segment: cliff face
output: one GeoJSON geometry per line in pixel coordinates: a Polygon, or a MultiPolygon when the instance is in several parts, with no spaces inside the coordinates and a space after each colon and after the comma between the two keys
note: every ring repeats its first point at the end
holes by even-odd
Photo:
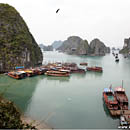
{"type": "Polygon", "coordinates": [[[40,49],[32,35],[29,31],[29,30],[26,24],[18,12],[12,7],[7,4],[0,4],[0,53],[0,71],[2,71],[12,69],[17,66],[23,66],[28,67],[37,65],[42,63],[43,58],[42,53],[40,49]]]}
{"type": "Polygon", "coordinates": [[[76,36],[73,36],[69,37],[65,42],[64,40],[63,44],[57,49],[60,50],[69,54],[73,54],[80,55],[88,54],[89,52],[89,46],[87,40],[82,40],[80,37],[76,36]]]}
{"type": "Polygon", "coordinates": [[[110,48],[105,46],[104,43],[97,39],[92,40],[90,44],[90,46],[87,41],[88,40],[84,40],[79,37],[75,36],[73,36],[69,37],[66,41],[63,42],[62,46],[59,47],[58,50],[62,50],[60,51],[65,52],[69,54],[84,55],[105,55],[106,53],[110,53],[110,48]]]}
{"type": "Polygon", "coordinates": [[[129,53],[130,55],[130,38],[126,39],[124,39],[124,44],[123,49],[118,52],[120,53],[127,53],[128,54],[129,53]]]}
{"type": "Polygon", "coordinates": [[[98,39],[95,39],[90,42],[90,47],[92,51],[92,54],[95,55],[105,55],[106,53],[110,53],[110,48],[105,46],[105,44],[98,39]]]}

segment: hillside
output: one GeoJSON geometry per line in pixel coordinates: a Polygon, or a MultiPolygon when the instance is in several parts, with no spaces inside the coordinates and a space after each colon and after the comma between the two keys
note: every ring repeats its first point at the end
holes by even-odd
{"type": "Polygon", "coordinates": [[[29,67],[38,65],[42,63],[43,57],[42,53],[34,38],[30,32],[26,24],[23,19],[20,15],[16,10],[16,9],[11,6],[7,4],[0,4],[0,53],[0,71],[4,71],[8,70],[13,69],[17,66],[22,66],[29,67]]]}

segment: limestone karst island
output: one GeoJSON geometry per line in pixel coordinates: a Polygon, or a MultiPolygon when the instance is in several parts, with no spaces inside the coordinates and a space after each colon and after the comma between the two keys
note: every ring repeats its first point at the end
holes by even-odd
{"type": "Polygon", "coordinates": [[[0,129],[82,129],[130,129],[130,109],[129,105],[130,97],[130,79],[130,32],[128,29],[130,26],[126,21],[130,20],[126,14],[130,11],[129,7],[130,3],[122,0],[107,1],[107,4],[100,0],[98,2],[95,0],[89,2],[85,0],[76,0],[62,1],[55,0],[52,2],[39,0],[38,2],[30,1],[16,1],[18,0],[11,1],[5,0],[4,3],[0,3],[0,129]],[[122,13],[119,12],[122,6],[127,8],[123,8],[122,13]]]}

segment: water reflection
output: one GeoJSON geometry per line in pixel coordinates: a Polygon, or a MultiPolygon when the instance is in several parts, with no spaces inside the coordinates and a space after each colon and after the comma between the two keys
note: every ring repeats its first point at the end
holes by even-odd
{"type": "Polygon", "coordinates": [[[99,77],[103,75],[103,72],[97,72],[91,71],[87,71],[86,74],[93,75],[96,77],[99,77]]]}
{"type": "Polygon", "coordinates": [[[55,80],[55,81],[64,82],[69,82],[70,78],[71,77],[54,77],[48,76],[44,76],[43,80],[44,79],[52,81],[55,80]]]}
{"type": "Polygon", "coordinates": [[[35,92],[35,89],[39,80],[42,78],[40,77],[36,77],[28,78],[21,80],[16,80],[11,78],[7,76],[2,76],[4,77],[0,79],[0,91],[3,96],[14,102],[24,111],[26,110],[29,102],[33,95],[33,92],[35,92]],[[4,84],[3,82],[4,79],[4,84]]]}

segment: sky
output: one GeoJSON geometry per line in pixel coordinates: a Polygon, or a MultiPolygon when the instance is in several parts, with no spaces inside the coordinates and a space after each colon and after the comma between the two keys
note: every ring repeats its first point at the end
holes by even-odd
{"type": "Polygon", "coordinates": [[[98,38],[108,46],[113,47],[111,46],[122,47],[124,43],[124,38],[129,38],[130,36],[130,0],[0,0],[0,3],[7,3],[11,5],[16,8],[16,9],[20,14],[22,16],[31,32],[38,44],[44,43],[42,44],[48,45],[52,44],[55,40],[65,40],[70,36],[78,36],[85,40],[86,39],[90,43],[94,38],[98,38]],[[56,13],[56,11],[59,7],[60,9],[58,13],[56,13]]]}

